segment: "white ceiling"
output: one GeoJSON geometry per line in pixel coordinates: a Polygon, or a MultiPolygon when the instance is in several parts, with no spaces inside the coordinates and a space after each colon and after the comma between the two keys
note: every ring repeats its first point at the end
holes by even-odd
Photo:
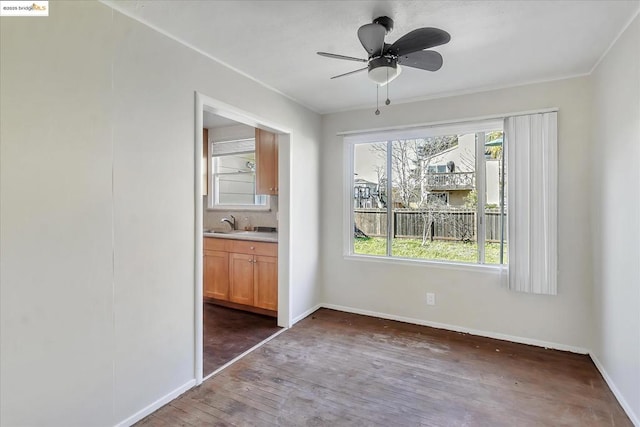
{"type": "Polygon", "coordinates": [[[356,34],[357,29],[377,16],[386,15],[394,19],[395,28],[385,41],[392,42],[411,30],[421,27],[438,27],[450,33],[453,38],[449,44],[435,48],[444,56],[444,66],[435,73],[405,67],[400,77],[389,85],[392,102],[412,100],[569,77],[588,73],[640,7],[640,1],[559,1],[417,1],[413,0],[383,1],[126,1],[104,0],[107,4],[170,35],[318,112],[323,113],[375,105],[375,85],[364,72],[334,80],[328,77],[360,68],[362,64],[319,57],[315,52],[322,51],[367,58],[356,34]]]}

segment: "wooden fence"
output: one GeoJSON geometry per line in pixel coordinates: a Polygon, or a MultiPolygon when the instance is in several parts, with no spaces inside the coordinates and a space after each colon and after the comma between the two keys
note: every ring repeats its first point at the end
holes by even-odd
{"type": "MultiPolygon", "coordinates": [[[[427,231],[427,236],[439,240],[476,240],[476,211],[468,209],[447,208],[435,210],[417,210],[399,209],[393,211],[393,225],[394,229],[393,236],[400,238],[422,238],[425,227],[429,227],[427,231]]],[[[387,235],[387,214],[386,209],[354,209],[354,215],[355,225],[366,234],[372,237],[383,237],[387,235]]],[[[486,209],[485,214],[486,241],[499,243],[501,234],[500,217],[500,209],[486,209]]],[[[507,230],[505,213],[505,239],[507,230]]]]}

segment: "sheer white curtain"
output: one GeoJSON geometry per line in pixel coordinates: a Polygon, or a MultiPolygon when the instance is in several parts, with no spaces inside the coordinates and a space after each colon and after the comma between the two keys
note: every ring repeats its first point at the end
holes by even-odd
{"type": "Polygon", "coordinates": [[[557,165],[558,161],[557,148],[557,112],[543,113],[510,117],[506,118],[504,126],[505,136],[504,150],[508,168],[507,191],[509,211],[508,228],[509,243],[508,248],[509,259],[508,278],[508,285],[510,289],[522,292],[557,295],[557,165]]]}

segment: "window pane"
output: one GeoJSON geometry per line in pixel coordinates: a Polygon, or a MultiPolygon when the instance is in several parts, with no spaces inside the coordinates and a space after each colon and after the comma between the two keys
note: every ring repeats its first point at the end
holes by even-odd
{"type": "Polygon", "coordinates": [[[392,255],[397,257],[439,260],[457,262],[477,262],[478,258],[475,231],[475,209],[477,205],[475,194],[475,134],[449,135],[422,139],[394,141],[392,145],[393,221],[392,255]]]}
{"type": "Polygon", "coordinates": [[[218,204],[223,205],[253,205],[255,200],[255,173],[227,173],[216,176],[216,183],[218,190],[218,204]]]}
{"type": "Polygon", "coordinates": [[[353,191],[352,195],[354,226],[354,253],[405,258],[470,263],[507,264],[506,233],[506,189],[506,169],[502,154],[502,130],[495,123],[495,130],[474,132],[473,128],[467,127],[471,133],[448,134],[440,136],[353,145],[354,163],[353,191]],[[478,226],[485,237],[479,247],[478,226]],[[479,182],[476,164],[485,174],[479,182]],[[483,204],[483,212],[478,217],[479,199],[483,204]]]}
{"type": "Polygon", "coordinates": [[[266,205],[267,200],[265,196],[260,196],[255,194],[255,152],[247,152],[213,156],[213,182],[214,196],[213,201],[214,205],[230,205],[241,206],[266,205]]]}
{"type": "MultiPolygon", "coordinates": [[[[485,151],[485,173],[486,177],[485,196],[485,264],[501,264],[501,251],[507,247],[500,244],[503,237],[503,230],[506,241],[506,225],[503,229],[503,213],[506,213],[506,206],[502,209],[503,203],[502,199],[503,163],[503,131],[486,132],[485,151]]],[[[503,263],[508,263],[504,256],[503,263]]]]}
{"type": "Polygon", "coordinates": [[[353,250],[355,254],[378,255],[387,255],[387,231],[386,162],[387,155],[386,142],[354,145],[353,209],[354,227],[354,246],[353,250]]]}

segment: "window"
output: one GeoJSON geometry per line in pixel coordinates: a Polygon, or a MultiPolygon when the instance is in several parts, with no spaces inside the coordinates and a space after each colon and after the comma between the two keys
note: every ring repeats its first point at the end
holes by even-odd
{"type": "Polygon", "coordinates": [[[465,263],[490,264],[507,264],[506,235],[506,170],[502,154],[502,120],[437,128],[428,128],[375,135],[356,135],[346,137],[349,160],[350,198],[349,223],[354,225],[348,236],[348,254],[465,263]]]}
{"type": "Polygon", "coordinates": [[[211,163],[209,169],[209,181],[211,190],[208,197],[208,208],[213,209],[251,209],[255,210],[268,209],[268,195],[256,195],[256,186],[255,139],[238,140],[210,143],[211,163]]]}
{"type": "Polygon", "coordinates": [[[427,170],[428,173],[445,173],[448,171],[446,165],[428,165],[427,170]]]}

